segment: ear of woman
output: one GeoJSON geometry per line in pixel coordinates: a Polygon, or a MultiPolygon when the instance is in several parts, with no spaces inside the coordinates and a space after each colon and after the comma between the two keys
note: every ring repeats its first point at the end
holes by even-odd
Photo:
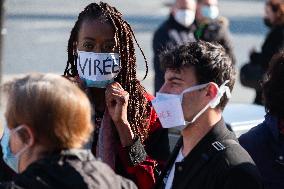
{"type": "Polygon", "coordinates": [[[20,126],[22,127],[18,132],[18,134],[20,138],[23,143],[23,144],[31,146],[34,145],[35,141],[35,136],[34,132],[31,127],[28,126],[24,124],[25,125],[20,126]]]}

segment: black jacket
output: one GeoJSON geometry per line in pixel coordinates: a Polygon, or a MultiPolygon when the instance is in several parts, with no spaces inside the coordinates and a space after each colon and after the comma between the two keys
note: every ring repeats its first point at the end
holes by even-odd
{"type": "Polygon", "coordinates": [[[136,187],[134,183],[115,174],[110,167],[94,158],[90,151],[84,150],[66,150],[35,162],[30,165],[24,172],[18,175],[10,182],[0,184],[0,188],[11,189],[94,189],[98,188],[103,189],[110,188],[108,189],[121,188],[128,188],[135,189],[136,187]]]}
{"type": "MultiPolygon", "coordinates": [[[[194,148],[189,155],[185,157],[183,161],[175,164],[176,166],[172,187],[174,189],[181,189],[185,188],[194,189],[259,189],[263,187],[260,181],[260,176],[256,167],[253,161],[246,151],[240,146],[234,134],[227,129],[222,118],[212,129],[194,148]]],[[[181,137],[175,148],[166,170],[162,173],[156,188],[164,188],[167,175],[171,169],[171,168],[182,145],[182,139],[181,137]]]]}
{"type": "Polygon", "coordinates": [[[164,82],[164,72],[161,68],[159,60],[159,54],[164,50],[172,46],[177,45],[183,44],[183,43],[195,41],[194,32],[196,28],[195,24],[193,24],[189,27],[185,27],[177,22],[176,22],[174,18],[171,14],[168,19],[160,26],[154,34],[153,41],[153,47],[154,57],[153,64],[154,62],[155,80],[155,92],[157,92],[163,84],[164,82]]]}
{"type": "Polygon", "coordinates": [[[267,71],[272,56],[284,48],[284,25],[282,26],[277,26],[273,27],[267,36],[262,46],[261,51],[262,52],[255,52],[250,55],[250,60],[247,66],[242,67],[240,74],[241,81],[243,85],[256,89],[256,94],[255,103],[258,104],[262,104],[262,92],[260,84],[260,82],[263,78],[264,73],[267,71]],[[255,83],[256,86],[250,86],[251,84],[249,83],[255,83]],[[254,82],[250,81],[248,81],[252,79],[257,80],[254,82]],[[251,76],[249,75],[255,75],[255,77],[251,76]]]}

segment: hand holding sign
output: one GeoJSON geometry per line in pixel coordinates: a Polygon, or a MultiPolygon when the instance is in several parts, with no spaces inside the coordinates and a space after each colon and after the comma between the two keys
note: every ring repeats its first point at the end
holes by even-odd
{"type": "Polygon", "coordinates": [[[123,146],[128,146],[132,144],[133,142],[134,135],[131,130],[130,125],[127,118],[127,111],[129,96],[128,92],[123,89],[119,83],[115,82],[110,84],[109,84],[106,89],[105,95],[106,99],[106,104],[110,115],[116,127],[120,137],[121,142],[123,146]]]}

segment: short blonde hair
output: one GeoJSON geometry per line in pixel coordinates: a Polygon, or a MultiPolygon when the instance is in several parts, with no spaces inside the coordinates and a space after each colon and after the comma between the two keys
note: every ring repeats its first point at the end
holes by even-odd
{"type": "Polygon", "coordinates": [[[91,118],[91,107],[87,97],[79,88],[63,77],[53,74],[30,74],[26,76],[3,84],[3,90],[6,95],[7,100],[5,117],[9,128],[14,128],[22,124],[29,126],[35,134],[35,138],[36,142],[50,149],[57,150],[75,148],[80,148],[87,142],[93,129],[91,118]]]}

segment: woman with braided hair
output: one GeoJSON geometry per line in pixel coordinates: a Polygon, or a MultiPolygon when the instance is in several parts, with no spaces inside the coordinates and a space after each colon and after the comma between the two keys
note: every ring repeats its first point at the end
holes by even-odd
{"type": "Polygon", "coordinates": [[[139,188],[151,188],[155,182],[155,177],[165,161],[169,153],[169,149],[167,131],[162,129],[160,124],[150,102],[153,97],[146,92],[144,88],[137,79],[136,72],[136,58],[134,44],[134,39],[144,58],[146,65],[146,77],[148,69],[147,62],[143,52],[136,40],[133,32],[129,24],[122,18],[122,14],[115,8],[105,3],[91,3],[80,13],[71,33],[68,43],[68,59],[64,75],[71,80],[77,82],[88,95],[93,106],[93,121],[96,126],[92,140],[89,146],[94,154],[110,166],[118,173],[131,179],[137,184],[139,188]]]}

